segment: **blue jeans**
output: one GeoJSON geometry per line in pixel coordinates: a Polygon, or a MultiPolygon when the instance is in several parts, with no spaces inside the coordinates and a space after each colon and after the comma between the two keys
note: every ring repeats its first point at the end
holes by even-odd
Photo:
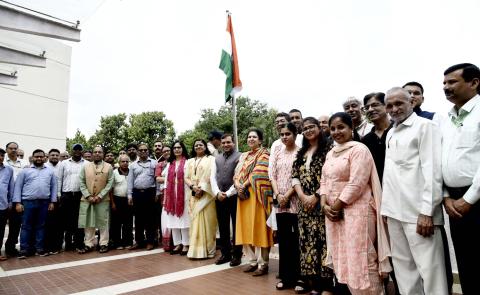
{"type": "Polygon", "coordinates": [[[22,253],[31,253],[35,250],[38,252],[44,251],[45,223],[48,211],[50,199],[39,199],[35,200],[23,200],[22,202],[24,209],[22,219],[22,224],[20,238],[20,248],[22,253]],[[31,244],[35,241],[35,245],[31,244]]]}

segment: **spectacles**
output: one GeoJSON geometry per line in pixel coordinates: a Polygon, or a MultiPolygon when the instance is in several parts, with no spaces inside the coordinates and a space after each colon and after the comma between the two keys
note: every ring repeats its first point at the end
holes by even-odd
{"type": "Polygon", "coordinates": [[[366,104],[363,108],[362,106],[362,111],[366,111],[370,109],[371,108],[378,108],[385,105],[381,104],[383,103],[376,102],[378,103],[374,103],[367,105],[366,104]]]}

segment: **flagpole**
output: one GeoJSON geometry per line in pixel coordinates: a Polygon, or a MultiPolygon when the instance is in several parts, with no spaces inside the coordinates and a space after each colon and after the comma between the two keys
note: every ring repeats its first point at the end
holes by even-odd
{"type": "Polygon", "coordinates": [[[232,95],[232,107],[233,125],[233,130],[235,142],[236,150],[239,151],[238,148],[238,141],[239,141],[237,128],[237,124],[236,105],[236,100],[235,95],[232,95]]]}

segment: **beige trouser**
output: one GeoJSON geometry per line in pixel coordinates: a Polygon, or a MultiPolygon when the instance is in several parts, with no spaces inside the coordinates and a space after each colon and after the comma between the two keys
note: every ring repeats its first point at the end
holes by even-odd
{"type": "Polygon", "coordinates": [[[264,266],[268,266],[269,258],[269,254],[270,248],[268,247],[255,247],[251,245],[243,245],[243,250],[251,266],[252,265],[258,265],[259,267],[264,266]]]}
{"type": "MultiPolygon", "coordinates": [[[[91,228],[86,228],[84,229],[85,237],[85,245],[89,247],[94,247],[96,243],[95,242],[95,232],[96,228],[90,227],[91,228]]],[[[108,246],[109,238],[109,232],[108,228],[104,228],[106,229],[99,229],[100,236],[99,245],[102,246],[108,246]]]]}
{"type": "Polygon", "coordinates": [[[445,263],[442,239],[440,230],[436,225],[433,236],[428,237],[424,237],[416,233],[417,224],[403,222],[389,217],[387,221],[391,245],[391,251],[394,269],[400,293],[405,295],[422,294],[448,295],[447,289],[445,263]]]}

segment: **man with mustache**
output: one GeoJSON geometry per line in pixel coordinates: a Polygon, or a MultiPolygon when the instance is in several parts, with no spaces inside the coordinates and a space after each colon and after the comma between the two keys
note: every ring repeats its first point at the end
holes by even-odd
{"type": "Polygon", "coordinates": [[[352,119],[354,129],[357,131],[358,135],[362,138],[370,131],[373,125],[366,120],[363,116],[361,109],[362,109],[362,105],[361,101],[354,97],[349,97],[343,104],[343,108],[346,113],[349,114],[352,119]]]}
{"type": "Polygon", "coordinates": [[[480,97],[480,71],[477,66],[467,63],[450,66],[444,73],[444,90],[447,100],[455,104],[448,114],[449,118],[442,125],[443,144],[442,149],[442,171],[445,188],[444,193],[444,206],[449,216],[451,233],[456,255],[461,287],[463,294],[478,294],[477,268],[480,263],[480,254],[478,250],[480,245],[476,236],[480,229],[480,97]]]}
{"type": "Polygon", "coordinates": [[[163,161],[165,160],[163,156],[163,142],[159,140],[156,140],[154,143],[154,153],[153,158],[158,162],[163,161]]]}

